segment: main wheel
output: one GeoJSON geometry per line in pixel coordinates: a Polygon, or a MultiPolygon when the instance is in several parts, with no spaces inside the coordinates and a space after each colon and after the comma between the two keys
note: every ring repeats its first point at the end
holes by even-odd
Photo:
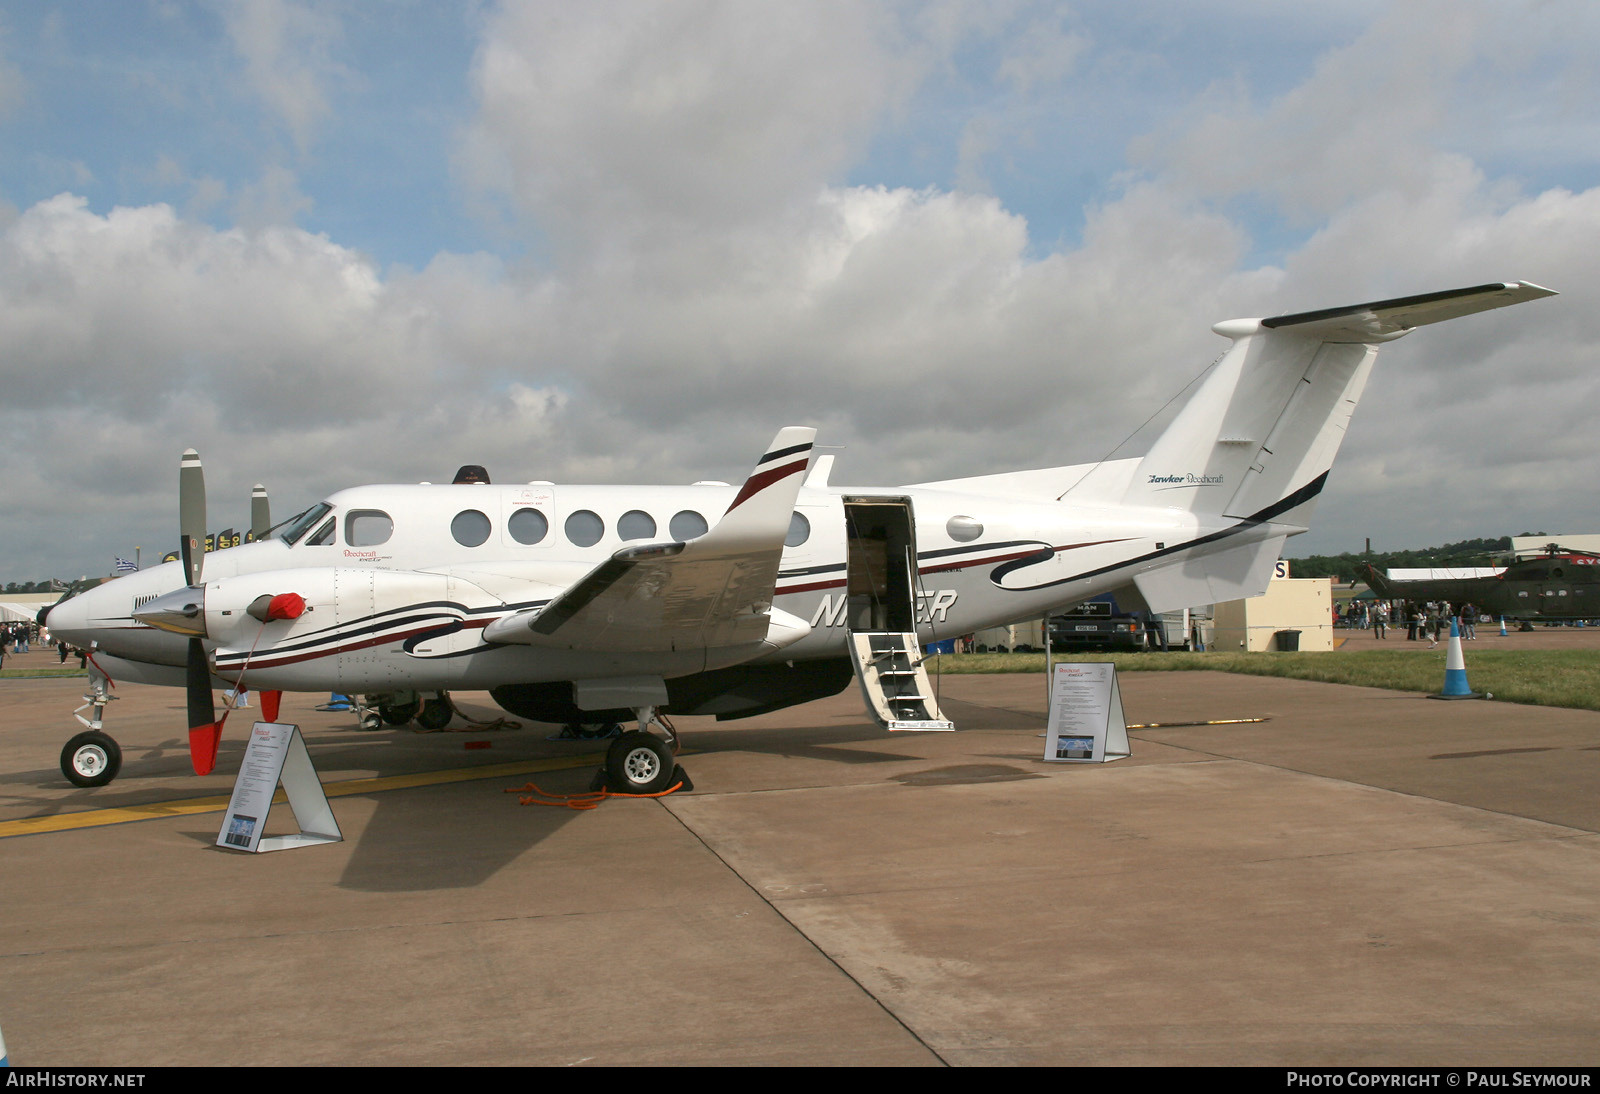
{"type": "Polygon", "coordinates": [[[420,710],[420,705],[414,702],[394,705],[380,705],[379,710],[383,721],[390,726],[402,726],[416,718],[420,710]]]}
{"type": "Polygon", "coordinates": [[[670,746],[660,738],[648,733],[635,730],[623,734],[615,740],[608,750],[606,768],[612,787],[628,793],[647,794],[659,793],[671,785],[675,762],[670,746]]]}
{"type": "Polygon", "coordinates": [[[90,730],[76,735],[69,740],[61,753],[60,764],[63,774],[75,786],[87,788],[108,785],[119,773],[122,759],[120,747],[114,739],[102,732],[90,730]]]}
{"type": "Polygon", "coordinates": [[[425,729],[438,732],[448,726],[454,717],[454,710],[448,699],[441,697],[425,702],[415,720],[425,729]]]}

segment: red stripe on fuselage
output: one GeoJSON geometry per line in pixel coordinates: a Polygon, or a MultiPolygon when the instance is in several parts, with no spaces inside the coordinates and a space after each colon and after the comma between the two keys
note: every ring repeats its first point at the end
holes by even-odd
{"type": "MultiPolygon", "coordinates": [[[[450,624],[435,623],[339,646],[329,649],[275,658],[248,657],[248,666],[252,671],[285,666],[370,648],[394,642],[401,642],[413,636],[437,630],[450,624]]],[[[481,629],[487,626],[492,619],[462,620],[462,629],[481,629]]],[[[247,665],[242,659],[238,667],[230,666],[226,668],[219,666],[215,669],[218,673],[243,671],[247,665]]]]}

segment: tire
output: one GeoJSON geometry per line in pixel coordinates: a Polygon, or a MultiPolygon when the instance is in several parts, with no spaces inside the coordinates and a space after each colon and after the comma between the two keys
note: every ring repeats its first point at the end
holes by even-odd
{"type": "Polygon", "coordinates": [[[383,727],[384,719],[379,711],[368,710],[360,715],[359,728],[364,731],[377,731],[383,727]]]}
{"type": "Polygon", "coordinates": [[[380,705],[379,709],[383,722],[391,726],[403,726],[417,717],[421,708],[419,703],[413,702],[396,705],[380,705]]]}
{"type": "Polygon", "coordinates": [[[61,772],[75,786],[85,788],[102,786],[110,783],[119,772],[122,760],[120,747],[114,739],[100,731],[87,731],[72,737],[63,748],[60,759],[61,772]]]}
{"type": "Polygon", "coordinates": [[[623,734],[614,741],[607,753],[606,768],[611,787],[616,792],[639,794],[654,794],[665,790],[672,784],[675,762],[670,746],[664,740],[651,734],[635,730],[623,734]]]}
{"type": "Polygon", "coordinates": [[[453,719],[455,711],[447,698],[442,697],[426,701],[415,719],[421,727],[430,731],[438,731],[447,727],[453,719]]]}

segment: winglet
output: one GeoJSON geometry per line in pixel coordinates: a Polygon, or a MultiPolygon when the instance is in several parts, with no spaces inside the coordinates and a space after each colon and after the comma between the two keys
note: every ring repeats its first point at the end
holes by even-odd
{"type": "Polygon", "coordinates": [[[700,542],[705,546],[719,547],[774,542],[780,547],[788,528],[809,461],[816,432],[814,428],[789,426],[780,430],[759,460],[721,520],[700,542]]]}

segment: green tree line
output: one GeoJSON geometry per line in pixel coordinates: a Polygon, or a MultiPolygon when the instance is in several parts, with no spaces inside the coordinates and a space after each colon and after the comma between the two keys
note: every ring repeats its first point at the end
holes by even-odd
{"type": "Polygon", "coordinates": [[[1469,539],[1433,547],[1387,552],[1373,551],[1370,557],[1360,552],[1348,552],[1337,555],[1314,555],[1290,559],[1290,576],[1297,578],[1334,577],[1345,582],[1359,580],[1367,561],[1379,569],[1488,566],[1503,562],[1502,556],[1511,550],[1511,537],[1469,539]]]}

